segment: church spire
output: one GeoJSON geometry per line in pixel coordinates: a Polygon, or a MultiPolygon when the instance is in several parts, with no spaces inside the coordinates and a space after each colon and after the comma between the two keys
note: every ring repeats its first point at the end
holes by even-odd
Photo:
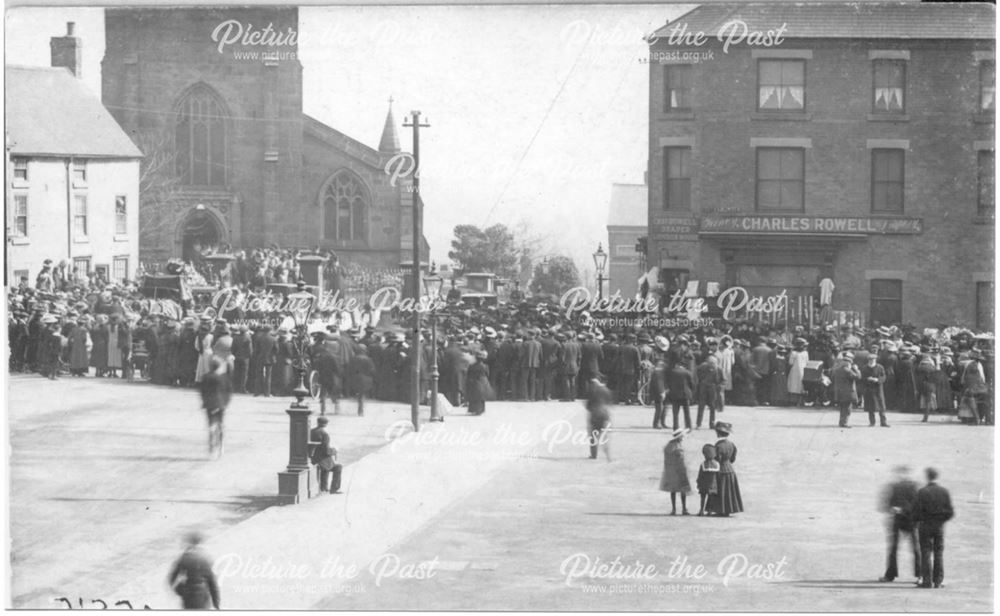
{"type": "Polygon", "coordinates": [[[385,123],[378,149],[380,153],[395,154],[401,151],[392,110],[392,104],[393,100],[390,96],[389,103],[389,109],[387,114],[385,123]]]}

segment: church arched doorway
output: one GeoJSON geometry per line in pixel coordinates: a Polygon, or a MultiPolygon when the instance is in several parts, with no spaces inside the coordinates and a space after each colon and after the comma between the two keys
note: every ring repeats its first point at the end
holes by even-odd
{"type": "Polygon", "coordinates": [[[195,208],[186,215],[179,228],[179,236],[181,247],[181,258],[188,262],[199,261],[202,249],[211,246],[216,246],[224,241],[224,230],[218,218],[211,212],[203,208],[195,208]]]}

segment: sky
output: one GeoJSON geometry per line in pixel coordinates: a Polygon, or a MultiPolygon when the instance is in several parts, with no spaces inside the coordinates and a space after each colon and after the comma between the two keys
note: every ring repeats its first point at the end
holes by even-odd
{"type": "MultiPolygon", "coordinates": [[[[600,241],[607,247],[608,207],[612,183],[643,183],[648,151],[648,65],[641,62],[647,49],[642,37],[689,9],[689,5],[562,6],[310,7],[300,8],[299,50],[303,71],[303,111],[372,147],[377,147],[391,96],[402,148],[411,150],[412,132],[400,126],[410,110],[420,110],[431,127],[421,130],[421,191],[425,204],[425,231],[434,261],[446,262],[453,228],[458,224],[490,225],[501,222],[535,237],[538,255],[561,254],[572,257],[583,274],[593,276],[592,254],[600,241]]],[[[14,8],[6,12],[6,64],[49,65],[49,37],[65,35],[65,22],[74,20],[83,44],[83,79],[100,96],[100,63],[104,48],[103,10],[84,8],[14,8]]]]}

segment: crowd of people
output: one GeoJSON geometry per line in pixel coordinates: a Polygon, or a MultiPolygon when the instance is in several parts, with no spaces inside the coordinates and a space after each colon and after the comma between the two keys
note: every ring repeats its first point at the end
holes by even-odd
{"type": "MultiPolygon", "coordinates": [[[[930,414],[959,414],[971,423],[993,423],[993,357],[991,345],[959,327],[921,330],[904,326],[875,326],[866,330],[849,325],[793,325],[720,320],[698,328],[601,327],[601,316],[579,311],[568,316],[557,306],[529,301],[468,308],[454,297],[435,322],[439,389],[451,403],[481,414],[489,400],[545,401],[585,398],[589,380],[600,377],[619,404],[652,403],[652,427],[666,428],[666,408],[672,409],[672,428],[677,430],[682,411],[685,428],[702,427],[706,408],[709,429],[727,404],[746,406],[839,406],[844,426],[851,407],[864,405],[872,424],[886,425],[885,410],[930,414]]],[[[239,308],[216,315],[197,305],[185,307],[187,315],[146,313],[135,303],[140,297],[136,283],[71,282],[64,267],[46,263],[33,288],[24,280],[8,294],[10,369],[14,372],[33,371],[55,379],[61,374],[103,377],[132,376],[135,369],[155,384],[188,387],[200,384],[213,356],[222,358],[231,369],[233,391],[261,396],[288,395],[298,382],[295,370],[300,353],[306,352],[327,400],[351,397],[408,402],[412,392],[411,359],[420,354],[419,390],[429,396],[433,355],[428,318],[416,351],[403,332],[410,322],[360,328],[338,313],[314,313],[310,341],[304,342],[286,318],[255,319],[239,308]]],[[[238,252],[230,268],[236,278],[222,284],[263,292],[254,272],[291,281],[298,252],[273,249],[238,252]],[[243,261],[257,265],[244,270],[243,261]]]]}
{"type": "MultiPolygon", "coordinates": [[[[179,271],[191,287],[218,286],[225,288],[238,288],[245,292],[264,289],[273,284],[295,284],[301,277],[300,258],[306,254],[323,258],[324,288],[330,292],[353,293],[371,292],[382,287],[402,288],[406,270],[399,268],[368,268],[354,262],[341,263],[335,251],[315,247],[310,250],[279,247],[275,244],[249,250],[235,249],[229,244],[203,246],[195,244],[191,259],[179,263],[179,271]],[[222,260],[214,259],[224,255],[222,260]]],[[[151,273],[159,273],[161,269],[167,271],[166,265],[153,264],[150,268],[151,273]]]]}

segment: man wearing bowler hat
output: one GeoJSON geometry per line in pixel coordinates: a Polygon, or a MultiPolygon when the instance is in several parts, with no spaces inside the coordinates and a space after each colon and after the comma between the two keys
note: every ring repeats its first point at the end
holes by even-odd
{"type": "Polygon", "coordinates": [[[877,352],[873,351],[867,355],[866,362],[860,369],[860,380],[863,390],[863,402],[869,418],[870,426],[875,426],[875,413],[879,415],[881,427],[889,427],[885,414],[886,409],[883,388],[886,377],[885,370],[878,362],[877,352]]]}

